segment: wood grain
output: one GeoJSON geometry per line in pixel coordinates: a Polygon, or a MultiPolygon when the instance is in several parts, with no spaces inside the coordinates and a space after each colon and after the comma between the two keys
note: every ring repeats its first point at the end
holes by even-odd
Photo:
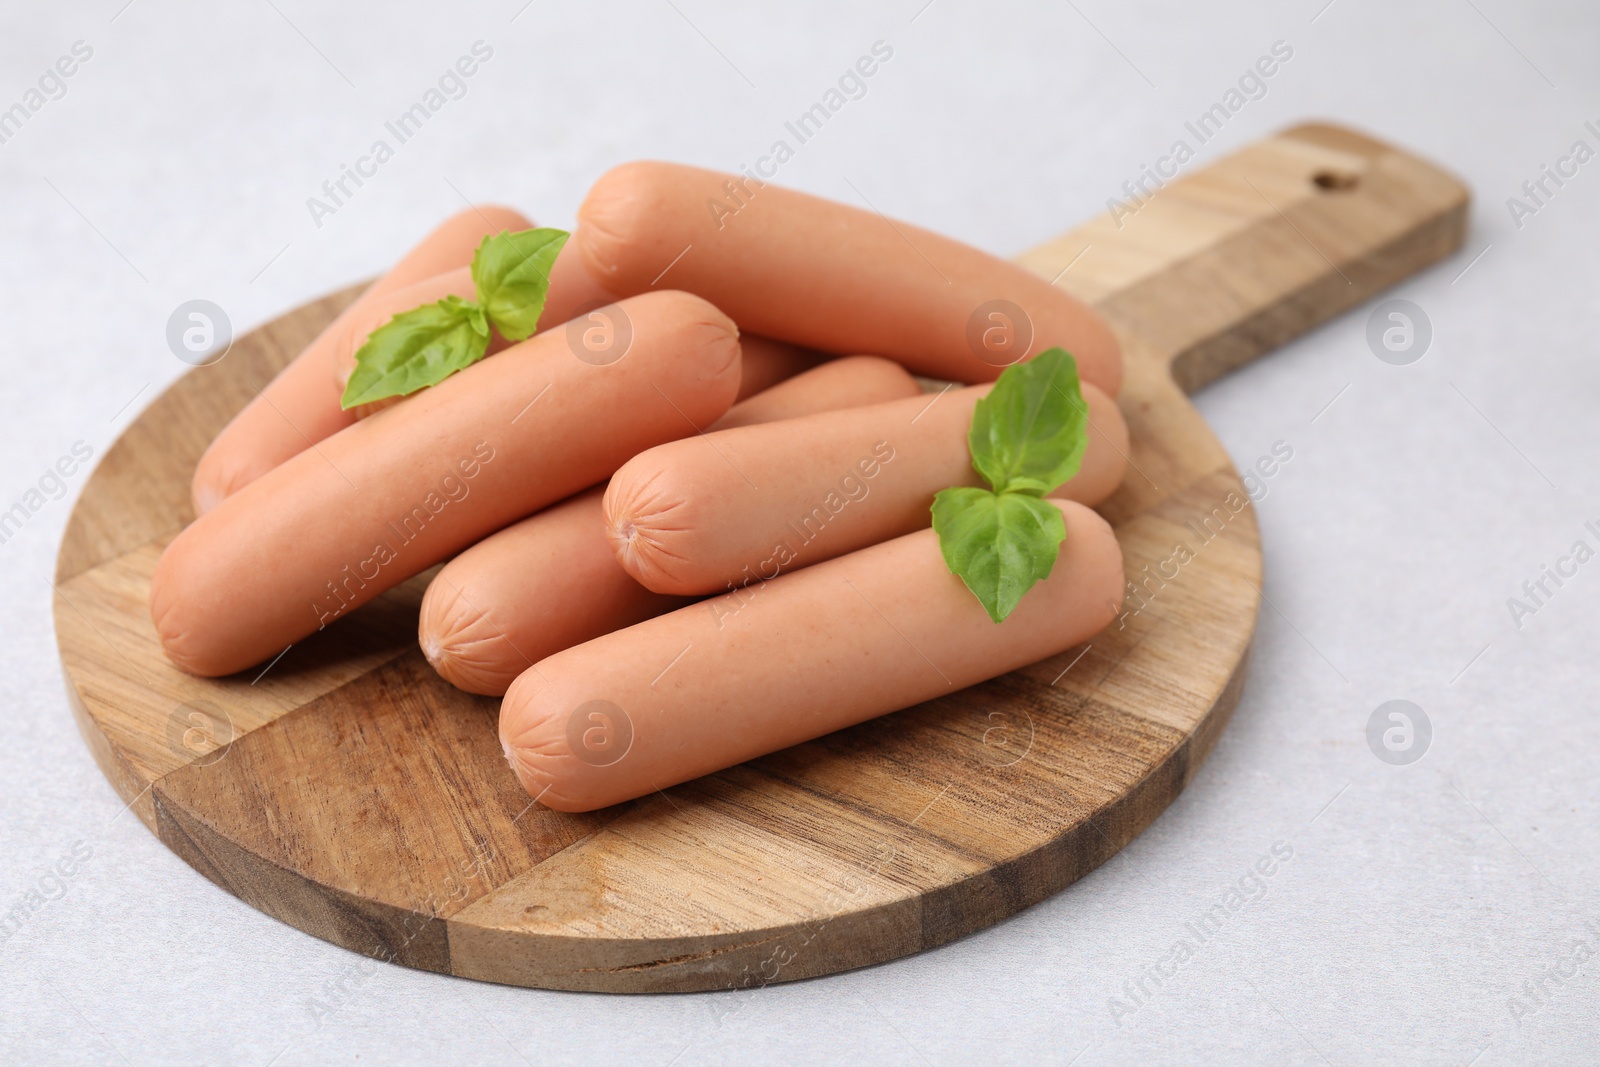
{"type": "Polygon", "coordinates": [[[421,968],[511,984],[608,991],[744,989],[881,962],[977,931],[1058,891],[1114,855],[1173,801],[1212,749],[1239,695],[1260,599],[1261,556],[1254,514],[1232,463],[1184,395],[1444,256],[1461,243],[1468,195],[1461,183],[1426,162],[1348,130],[1319,125],[1296,127],[1168,184],[1131,216],[1099,218],[1022,256],[1020,262],[1096,304],[1122,337],[1129,371],[1120,403],[1132,429],[1131,474],[1102,510],[1117,528],[1131,582],[1122,617],[1088,645],[992,681],[614,809],[572,816],[530,805],[503,764],[493,725],[495,705],[441,683],[414,648],[415,614],[424,575],[295,648],[260,678],[194,679],[172,669],[159,654],[144,601],[160,548],[190,519],[187,480],[206,441],[351,298],[354,289],[303,307],[237,341],[225,360],[187,375],[152,404],[106,455],[74,510],[59,554],[54,611],[71,704],[90,749],[116,789],[159,838],[209,879],[261,910],[351,950],[421,968]]]}

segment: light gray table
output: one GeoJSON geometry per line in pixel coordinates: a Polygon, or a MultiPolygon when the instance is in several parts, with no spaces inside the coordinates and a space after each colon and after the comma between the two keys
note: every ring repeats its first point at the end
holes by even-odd
{"type": "Polygon", "coordinates": [[[1588,563],[1517,620],[1507,604],[1599,523],[1595,314],[1600,305],[1600,159],[1531,200],[1522,189],[1582,141],[1600,151],[1595,9],[1587,3],[1399,2],[976,4],[959,0],[769,5],[650,0],[604,9],[549,0],[351,6],[260,0],[221,5],[103,0],[0,14],[0,110],[21,101],[61,56],[93,49],[0,146],[1,506],[40,504],[0,548],[7,738],[0,756],[0,1057],[9,1062],[418,1063],[1071,1062],[1592,1063],[1600,1059],[1595,656],[1600,563],[1588,563]],[[1181,800],[1108,866],[1028,913],[941,950],[853,974],[767,989],[730,1007],[725,996],[601,997],[494,987],[370,963],[262,916],[200,878],[122,810],[73,729],[55,656],[47,576],[81,471],[59,486],[46,473],[76,446],[100,454],[142,406],[184,369],[164,341],[166,318],[185,299],[213,299],[242,331],[316,295],[376,272],[464,198],[504,201],[566,226],[589,181],[615,162],[653,156],[730,169],[752,163],[877,40],[893,57],[781,171],[781,183],[859,201],[1009,255],[1096,212],[1280,39],[1294,56],[1203,150],[1202,161],[1293,121],[1320,116],[1356,124],[1447,164],[1478,194],[1467,250],[1395,292],[1423,308],[1434,330],[1425,358],[1401,367],[1379,361],[1366,343],[1368,305],[1206,391],[1199,405],[1242,466],[1284,441],[1294,452],[1259,503],[1268,595],[1247,690],[1215,754],[1181,800]],[[306,205],[479,40],[493,54],[428,123],[331,214],[306,205]],[[1225,896],[1274,845],[1293,854],[1181,968],[1166,962],[1191,919],[1225,896]],[[1421,760],[1396,766],[1376,758],[1366,730],[1374,708],[1397,698],[1424,708],[1433,736],[1421,760]]]}

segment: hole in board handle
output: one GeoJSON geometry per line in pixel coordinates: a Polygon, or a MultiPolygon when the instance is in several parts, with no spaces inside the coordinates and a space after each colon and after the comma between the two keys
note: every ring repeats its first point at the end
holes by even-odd
{"type": "Polygon", "coordinates": [[[1331,192],[1341,192],[1348,191],[1356,187],[1359,182],[1359,175],[1328,170],[1321,170],[1312,175],[1311,180],[1320,190],[1331,192]]]}

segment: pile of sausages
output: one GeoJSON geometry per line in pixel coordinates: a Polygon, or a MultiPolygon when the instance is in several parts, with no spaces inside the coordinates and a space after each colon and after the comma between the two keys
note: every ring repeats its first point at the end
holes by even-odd
{"type": "Polygon", "coordinates": [[[419,646],[442,678],[467,691],[503,697],[498,728],[509,763],[530,795],[555,810],[584,811],[627,800],[985,680],[1081,644],[1115,617],[1123,590],[1122,554],[1109,526],[1090,508],[1114,491],[1126,470],[1127,430],[1114,401],[1122,373],[1117,341],[1095,313],[1035,275],[962,244],[877,214],[752,181],[678,165],[635,162],[610,171],[593,186],[554,268],[538,332],[426,390],[371,411],[342,411],[339,398],[364,338],[393,315],[452,294],[473,298],[469,261],[484,235],[532,226],[509,208],[473,207],[441,225],[343,313],[221,432],[196,466],[193,521],[165,550],[151,582],[151,614],[167,657],[195,675],[222,676],[260,664],[404,581],[446,560],[424,595],[419,646]],[[1054,495],[1068,531],[1052,573],[999,625],[945,565],[929,517],[936,491],[978,483],[965,443],[974,405],[1008,363],[1059,344],[1077,357],[1091,427],[1083,469],[1054,495]],[[735,216],[706,209],[733,194],[744,204],[735,216]],[[926,388],[914,376],[970,385],[926,388]]]}

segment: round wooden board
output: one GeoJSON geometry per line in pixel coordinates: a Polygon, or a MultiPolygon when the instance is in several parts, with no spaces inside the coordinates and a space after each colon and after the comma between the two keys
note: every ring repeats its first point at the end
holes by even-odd
{"type": "Polygon", "coordinates": [[[1163,811],[1199,768],[1237,700],[1259,601],[1261,562],[1255,517],[1228,457],[1183,394],[1457,248],[1468,196],[1457,180],[1414,157],[1343,129],[1310,125],[1282,133],[1166,186],[1131,217],[1099,219],[1024,256],[1022,262],[1095,303],[1123,335],[1129,368],[1121,404],[1133,430],[1132,471],[1103,511],[1118,529],[1131,583],[1123,617],[1088,644],[1013,674],[617,808],[576,816],[531,805],[505,766],[495,734],[496,701],[463,695],[435,677],[415,646],[415,617],[424,575],[290,651],[267,671],[211,681],[182,675],[161,657],[145,601],[159,551],[191,517],[187,489],[194,462],[215,432],[355,294],[351,290],[304,306],[238,340],[224,360],[186,375],[150,406],[105,455],[73,511],[57,563],[55,618],[71,703],[93,755],[123,798],[158,837],[209,879],[267,913],[351,950],[416,967],[516,985],[623,992],[747,988],[890,960],[976,931],[1060,890],[1110,857],[1163,811]]]}

